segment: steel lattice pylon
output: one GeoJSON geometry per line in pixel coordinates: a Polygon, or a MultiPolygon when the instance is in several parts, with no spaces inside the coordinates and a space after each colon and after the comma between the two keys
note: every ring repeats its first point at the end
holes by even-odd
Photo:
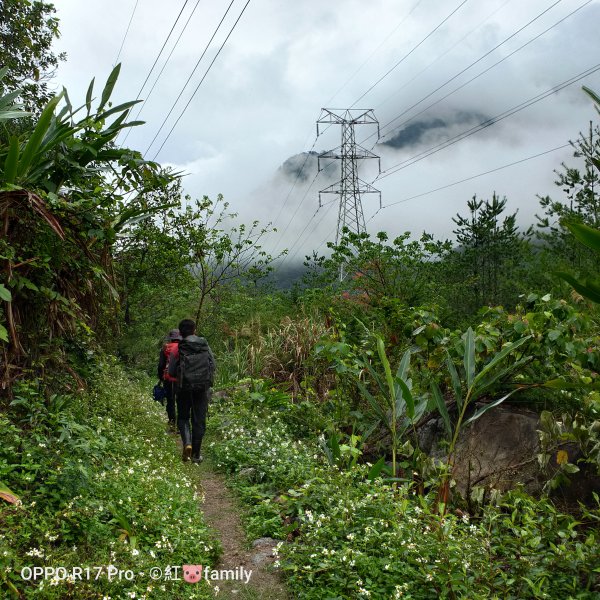
{"type": "Polygon", "coordinates": [[[346,228],[351,232],[359,234],[366,230],[361,200],[361,195],[365,193],[378,193],[381,207],[381,192],[358,177],[358,161],[365,159],[374,158],[380,160],[378,156],[356,143],[354,126],[366,124],[376,125],[379,138],[379,123],[375,117],[373,109],[323,109],[317,123],[317,137],[320,133],[318,125],[327,124],[338,124],[342,126],[341,137],[342,143],[337,149],[318,154],[318,170],[321,171],[321,159],[341,160],[341,179],[336,183],[324,189],[319,192],[319,203],[322,207],[321,195],[327,193],[340,194],[336,240],[336,246],[341,239],[343,229],[346,228]]]}

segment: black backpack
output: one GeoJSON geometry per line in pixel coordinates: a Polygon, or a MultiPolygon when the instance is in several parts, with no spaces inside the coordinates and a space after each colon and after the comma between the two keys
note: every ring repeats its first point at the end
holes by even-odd
{"type": "Polygon", "coordinates": [[[215,365],[207,343],[203,338],[197,338],[192,343],[184,339],[179,345],[179,363],[177,376],[178,388],[185,390],[190,390],[203,388],[212,386],[213,381],[215,365]]]}

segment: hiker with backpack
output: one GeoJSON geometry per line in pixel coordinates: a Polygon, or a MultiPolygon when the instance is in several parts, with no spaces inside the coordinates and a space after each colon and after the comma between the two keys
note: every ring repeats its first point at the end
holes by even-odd
{"type": "Polygon", "coordinates": [[[202,441],[205,431],[210,389],[213,383],[216,362],[206,339],[196,335],[196,323],[190,319],[184,319],[179,324],[179,330],[182,338],[176,352],[172,353],[169,360],[168,370],[169,376],[177,378],[177,421],[183,444],[183,460],[199,463],[204,459],[200,453],[202,441]]]}
{"type": "Polygon", "coordinates": [[[158,377],[162,384],[165,391],[166,405],[166,409],[169,425],[174,429],[176,425],[176,412],[175,408],[176,402],[176,388],[177,378],[169,374],[168,369],[170,356],[177,351],[178,346],[182,338],[178,329],[172,329],[169,333],[167,341],[161,349],[158,365],[158,377]]]}

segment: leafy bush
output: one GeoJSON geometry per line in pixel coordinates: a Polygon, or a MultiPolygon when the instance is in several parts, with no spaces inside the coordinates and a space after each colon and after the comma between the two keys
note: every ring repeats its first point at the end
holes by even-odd
{"type": "MultiPolygon", "coordinates": [[[[0,480],[21,498],[22,504],[2,507],[0,542],[0,590],[27,598],[56,598],[127,597],[175,598],[186,584],[182,581],[154,581],[148,576],[150,567],[189,564],[214,564],[220,551],[200,514],[195,483],[188,466],[182,465],[173,438],[165,433],[164,410],[149,397],[150,381],[130,382],[115,362],[101,369],[88,393],[76,396],[55,396],[45,402],[36,383],[20,385],[7,412],[0,416],[0,426],[5,433],[0,451],[0,480]],[[96,580],[68,581],[24,581],[20,575],[22,567],[84,567],[109,566],[132,571],[137,575],[132,581],[108,580],[105,574],[96,580]]],[[[186,598],[207,598],[213,595],[205,583],[187,590],[186,598]]]]}
{"type": "Polygon", "coordinates": [[[584,510],[584,524],[558,511],[548,500],[536,500],[517,490],[505,496],[497,505],[487,505],[476,519],[458,510],[442,515],[436,512],[436,498],[415,493],[414,487],[380,479],[369,480],[370,465],[357,465],[343,472],[328,464],[311,439],[298,439],[282,419],[276,405],[269,409],[269,400],[258,409],[250,391],[220,401],[210,425],[217,438],[209,447],[218,467],[235,474],[233,485],[248,508],[247,526],[250,536],[269,535],[281,539],[277,564],[287,576],[293,597],[301,599],[392,598],[435,599],[439,598],[506,599],[539,598],[596,598],[600,592],[600,544],[595,530],[587,525],[599,522],[600,508],[584,510]]]}

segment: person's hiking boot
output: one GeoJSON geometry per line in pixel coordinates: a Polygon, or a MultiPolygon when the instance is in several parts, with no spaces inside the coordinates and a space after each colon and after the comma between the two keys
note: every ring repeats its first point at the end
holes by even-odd
{"type": "Polygon", "coordinates": [[[183,453],[183,461],[186,462],[190,460],[192,453],[192,448],[191,444],[188,444],[184,446],[183,453]]]}
{"type": "Polygon", "coordinates": [[[191,461],[196,464],[200,464],[204,459],[202,455],[200,454],[195,454],[191,456],[191,461]]]}

